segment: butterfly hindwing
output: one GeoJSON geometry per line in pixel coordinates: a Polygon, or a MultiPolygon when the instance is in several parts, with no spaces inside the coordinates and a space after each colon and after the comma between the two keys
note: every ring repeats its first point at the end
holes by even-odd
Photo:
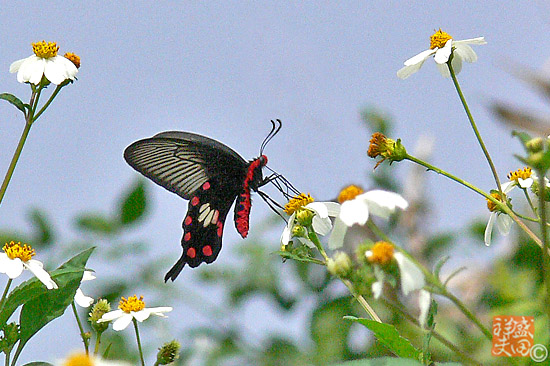
{"type": "Polygon", "coordinates": [[[216,179],[206,182],[192,195],[189,202],[187,214],[183,221],[182,226],[184,231],[181,243],[183,250],[182,256],[166,275],[165,280],[171,279],[174,280],[186,264],[194,268],[204,262],[209,263],[213,262],[217,257],[221,249],[222,243],[223,230],[227,215],[237,194],[232,190],[228,190],[216,179]]]}

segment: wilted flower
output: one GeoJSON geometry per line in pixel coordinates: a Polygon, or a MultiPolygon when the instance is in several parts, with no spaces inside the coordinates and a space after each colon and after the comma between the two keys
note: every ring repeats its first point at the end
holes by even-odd
{"type": "MultiPolygon", "coordinates": [[[[487,199],[487,206],[491,214],[488,221],[485,231],[484,238],[485,245],[489,246],[491,242],[493,227],[496,221],[499,232],[503,235],[508,235],[511,226],[512,220],[507,214],[499,209],[498,205],[491,201],[492,200],[487,199]]],[[[505,194],[509,193],[515,186],[515,182],[513,181],[512,181],[501,184],[502,192],[505,194]]],[[[493,191],[491,194],[492,197],[499,201],[503,202],[503,199],[499,191],[493,191]]]]}

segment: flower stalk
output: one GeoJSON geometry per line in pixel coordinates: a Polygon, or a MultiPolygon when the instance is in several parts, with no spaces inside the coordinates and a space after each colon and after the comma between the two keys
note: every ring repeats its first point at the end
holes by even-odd
{"type": "Polygon", "coordinates": [[[137,321],[134,317],[132,320],[133,322],[136,335],[136,337],[138,348],[141,364],[141,366],[145,366],[145,364],[142,347],[141,343],[140,338],[137,321]]]}
{"type": "Polygon", "coordinates": [[[467,115],[468,119],[477,139],[480,146],[490,167],[498,189],[502,196],[504,197],[501,186],[500,180],[497,173],[496,169],[488,151],[484,143],[480,133],[475,122],[457,79],[452,65],[452,58],[453,56],[452,53],[447,63],[449,68],[450,74],[462,104],[467,115]]]}
{"type": "Polygon", "coordinates": [[[545,284],[546,288],[545,305],[547,317],[550,323],[550,257],[548,253],[550,249],[548,239],[547,217],[545,195],[546,184],[545,181],[545,171],[539,170],[537,173],[539,181],[539,209],[541,234],[543,246],[542,245],[543,251],[542,260],[545,284]]]}

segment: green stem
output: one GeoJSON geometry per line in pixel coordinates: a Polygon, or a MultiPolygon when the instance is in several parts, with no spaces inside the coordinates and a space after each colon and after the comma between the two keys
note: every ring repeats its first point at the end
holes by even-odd
{"type": "Polygon", "coordinates": [[[454,303],[468,319],[474,323],[491,342],[492,340],[492,334],[473,313],[469,311],[463,303],[451,293],[445,287],[436,276],[435,276],[413,257],[407,252],[398,246],[382,231],[370,220],[368,222],[368,227],[381,239],[391,244],[419,268],[425,276],[426,281],[435,287],[440,295],[446,297],[454,303]]]}
{"type": "Polygon", "coordinates": [[[57,85],[56,89],[54,91],[48,100],[42,107],[34,117],[33,120],[33,122],[37,120],[40,116],[47,108],[58,94],[62,87],[61,85],[57,85]]]}
{"type": "Polygon", "coordinates": [[[523,191],[527,201],[534,214],[536,215],[538,220],[540,220],[540,217],[536,210],[532,201],[526,189],[524,188],[522,188],[523,191]]]}
{"type": "MultiPolygon", "coordinates": [[[[477,365],[481,365],[483,364],[473,358],[465,352],[459,349],[458,347],[435,330],[432,330],[432,335],[446,347],[452,351],[464,361],[469,364],[477,365]]],[[[388,307],[393,311],[401,314],[410,322],[420,328],[420,325],[417,319],[404,310],[402,306],[399,306],[389,301],[384,300],[384,304],[388,307]]]]}
{"type": "Polygon", "coordinates": [[[86,335],[81,322],[79,318],[78,314],[74,300],[71,303],[73,313],[77,322],[81,337],[83,341],[86,355],[89,355],[89,339],[86,335]]]}
{"type": "Polygon", "coordinates": [[[422,160],[408,154],[407,153],[405,158],[420,165],[425,167],[429,170],[431,170],[448,178],[468,188],[481,195],[495,204],[506,214],[510,216],[527,235],[533,239],[538,246],[542,248],[542,242],[519,218],[511,209],[507,204],[498,200],[489,194],[478,188],[470,183],[459,178],[422,160]]]}
{"type": "MultiPolygon", "coordinates": [[[[380,318],[375,311],[361,294],[356,293],[355,289],[350,281],[342,278],[340,279],[346,286],[350,292],[371,318],[376,321],[381,323],[382,322],[380,318]]],[[[311,226],[308,230],[309,234],[308,236],[310,240],[314,243],[325,260],[324,266],[329,259],[329,258],[321,244],[319,239],[311,226]]]]}
{"type": "Polygon", "coordinates": [[[103,332],[98,332],[96,335],[96,340],[94,350],[94,355],[97,355],[99,351],[100,342],[101,336],[103,332]]]}
{"type": "Polygon", "coordinates": [[[550,257],[547,251],[550,249],[548,240],[547,215],[545,204],[545,192],[546,188],[545,177],[545,172],[541,170],[537,172],[539,179],[539,209],[541,234],[543,245],[543,253],[542,257],[544,277],[545,280],[546,292],[545,302],[548,321],[550,322],[550,257]]]}
{"type": "Polygon", "coordinates": [[[452,56],[447,63],[450,73],[452,79],[468,118],[472,128],[479,143],[482,149],[491,170],[497,186],[497,187],[503,198],[504,196],[501,186],[500,180],[497,173],[496,169],[493,163],[488,151],[485,146],[476,124],[466,101],[459,84],[452,66],[451,60],[452,56]]]}
{"type": "Polygon", "coordinates": [[[136,335],[136,338],[139,352],[141,363],[142,366],[145,366],[145,363],[143,354],[142,347],[139,334],[137,321],[134,317],[132,320],[133,322],[136,335]]]}
{"type": "Polygon", "coordinates": [[[9,289],[13,281],[13,279],[11,278],[9,278],[4,291],[2,297],[0,301],[0,310],[3,308],[4,302],[6,298],[9,291],[9,289]]]}
{"type": "Polygon", "coordinates": [[[11,179],[16,165],[18,161],[22,151],[24,145],[31,128],[32,123],[26,122],[23,132],[9,166],[3,182],[0,188],[0,204],[1,204],[9,183],[11,179]]]}

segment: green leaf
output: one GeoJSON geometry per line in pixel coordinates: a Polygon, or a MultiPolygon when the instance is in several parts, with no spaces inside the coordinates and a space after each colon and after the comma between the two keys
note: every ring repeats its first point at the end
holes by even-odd
{"type": "Polygon", "coordinates": [[[7,101],[13,105],[25,114],[26,114],[26,110],[28,106],[29,105],[24,104],[20,99],[13,95],[8,93],[1,93],[0,95],[0,99],[6,100],[7,101]]]}
{"type": "Polygon", "coordinates": [[[347,316],[343,318],[357,322],[358,322],[366,327],[373,332],[377,339],[396,355],[399,357],[418,360],[422,353],[414,347],[410,342],[410,341],[400,336],[398,332],[393,325],[382,323],[372,320],[347,316]]]}
{"type": "Polygon", "coordinates": [[[339,366],[423,366],[419,361],[408,359],[398,358],[384,357],[382,358],[370,359],[366,359],[350,361],[337,364],[339,366]]]}
{"type": "Polygon", "coordinates": [[[92,232],[97,234],[108,235],[112,234],[116,232],[118,228],[118,224],[113,222],[112,220],[100,214],[85,214],[78,217],[76,223],[79,228],[83,230],[92,232]]]}
{"type": "Polygon", "coordinates": [[[143,179],[139,179],[133,186],[131,190],[123,199],[121,203],[119,208],[120,214],[120,223],[124,225],[132,224],[133,223],[142,217],[146,210],[147,204],[146,194],[145,189],[145,183],[143,179]]]}
{"type": "Polygon", "coordinates": [[[37,209],[33,209],[28,215],[35,232],[33,236],[34,238],[33,243],[33,247],[43,247],[47,246],[52,243],[54,239],[54,235],[50,221],[45,213],[37,209]]]}
{"type": "Polygon", "coordinates": [[[315,344],[315,360],[312,364],[323,364],[349,358],[351,352],[348,346],[348,339],[350,330],[352,323],[343,320],[344,316],[348,314],[353,313],[352,304],[349,297],[341,297],[325,303],[314,311],[311,322],[311,337],[315,344]]]}
{"type": "Polygon", "coordinates": [[[31,362],[24,365],[22,366],[55,366],[52,364],[47,362],[37,361],[35,362],[31,362]]]}
{"type": "Polygon", "coordinates": [[[299,256],[290,252],[286,251],[277,251],[273,253],[281,256],[282,258],[287,259],[291,259],[302,262],[306,262],[318,264],[322,264],[323,262],[315,258],[312,258],[303,256],[299,256]]]}
{"type": "Polygon", "coordinates": [[[78,254],[50,274],[57,284],[59,288],[54,290],[41,291],[40,296],[35,296],[25,302],[21,310],[20,317],[20,341],[14,358],[19,354],[29,339],[48,323],[53,320],[62,315],[73,300],[75,294],[80,284],[87,261],[94,248],[90,248],[78,254]]]}

